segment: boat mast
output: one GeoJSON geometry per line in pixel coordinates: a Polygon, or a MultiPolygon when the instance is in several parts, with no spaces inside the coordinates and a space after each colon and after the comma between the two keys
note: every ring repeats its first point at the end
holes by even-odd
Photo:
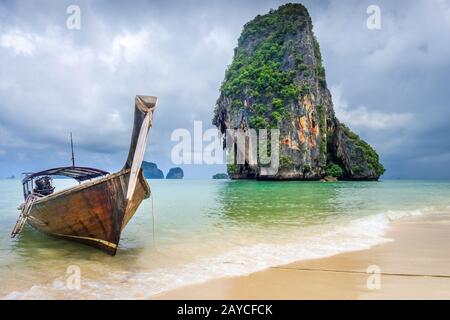
{"type": "Polygon", "coordinates": [[[73,143],[72,132],[70,132],[70,138],[71,146],[71,150],[72,158],[71,156],[72,163],[72,167],[75,167],[75,160],[74,156],[73,143]]]}

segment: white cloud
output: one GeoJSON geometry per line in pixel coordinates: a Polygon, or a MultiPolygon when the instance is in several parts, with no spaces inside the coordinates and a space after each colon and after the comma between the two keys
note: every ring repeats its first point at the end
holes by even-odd
{"type": "Polygon", "coordinates": [[[35,45],[37,38],[35,35],[21,31],[17,29],[13,29],[15,30],[10,30],[1,35],[0,42],[0,46],[4,48],[11,49],[15,55],[33,56],[36,48],[35,45]]]}
{"type": "Polygon", "coordinates": [[[233,39],[231,33],[224,28],[220,27],[213,27],[209,32],[205,38],[206,44],[210,46],[220,53],[224,53],[228,56],[230,53],[228,49],[237,43],[236,39],[233,39]]]}
{"type": "Polygon", "coordinates": [[[321,11],[317,19],[313,21],[321,46],[331,50],[325,53],[325,55],[335,54],[354,62],[354,67],[361,67],[366,77],[374,73],[385,72],[393,73],[406,70],[438,68],[444,63],[448,63],[448,57],[450,53],[450,46],[442,37],[450,29],[450,2],[446,0],[429,0],[401,2],[380,1],[376,4],[380,6],[382,22],[381,30],[367,30],[365,23],[367,18],[366,9],[368,5],[365,1],[351,0],[342,5],[342,1],[331,0],[328,9],[321,11]]]}
{"type": "Polygon", "coordinates": [[[110,48],[99,54],[99,59],[108,65],[112,71],[116,71],[121,62],[135,65],[136,64],[141,61],[145,53],[149,53],[148,49],[149,33],[145,30],[141,30],[142,31],[133,34],[128,32],[117,35],[113,38],[112,43],[110,48]]]}
{"type": "MultiPolygon", "coordinates": [[[[87,47],[76,44],[64,29],[49,25],[42,34],[26,33],[17,28],[6,32],[6,44],[15,44],[14,50],[20,50],[21,55],[11,56],[0,53],[1,57],[0,64],[2,71],[2,79],[0,83],[0,95],[2,103],[0,107],[5,125],[15,128],[17,136],[32,146],[44,142],[58,141],[64,144],[68,131],[76,127],[80,142],[90,141],[96,144],[100,140],[111,146],[125,146],[127,142],[119,137],[130,127],[123,123],[124,113],[115,105],[110,105],[111,97],[107,93],[111,84],[108,66],[103,63],[98,55],[99,50],[94,46],[87,47]],[[11,34],[20,35],[15,38],[26,39],[30,43],[25,46],[24,41],[12,41],[11,34]],[[25,56],[32,53],[33,61],[25,56]]],[[[129,55],[127,52],[126,58],[133,57],[138,51],[134,48],[129,55]]],[[[126,49],[137,44],[124,42],[126,49]]],[[[132,110],[129,105],[128,114],[132,110]]]]}
{"type": "Polygon", "coordinates": [[[367,128],[371,130],[398,130],[398,129],[411,124],[414,119],[414,115],[410,113],[387,113],[374,110],[370,110],[365,106],[360,106],[352,108],[348,106],[348,102],[344,99],[342,91],[342,85],[335,85],[330,88],[333,97],[334,109],[337,116],[340,121],[352,127],[363,128],[367,128]]]}

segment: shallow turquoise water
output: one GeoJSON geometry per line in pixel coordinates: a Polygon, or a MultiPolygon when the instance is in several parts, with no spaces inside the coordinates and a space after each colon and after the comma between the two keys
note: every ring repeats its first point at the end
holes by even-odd
{"type": "MultiPolygon", "coordinates": [[[[152,233],[152,204],[150,199],[145,201],[124,231],[117,256],[110,257],[92,248],[45,236],[29,227],[16,239],[10,239],[9,235],[18,215],[17,207],[22,201],[20,180],[0,180],[0,297],[7,298],[142,298],[183,285],[222,276],[244,274],[275,265],[302,259],[321,257],[345,251],[365,248],[387,240],[383,236],[390,220],[409,215],[446,213],[450,211],[450,181],[401,181],[324,183],[318,182],[276,182],[197,180],[149,180],[153,192],[156,226],[155,242],[152,233]],[[81,272],[81,288],[77,290],[67,289],[68,266],[78,266],[81,272]]],[[[73,183],[69,180],[56,180],[57,187],[67,187],[73,183]]]]}

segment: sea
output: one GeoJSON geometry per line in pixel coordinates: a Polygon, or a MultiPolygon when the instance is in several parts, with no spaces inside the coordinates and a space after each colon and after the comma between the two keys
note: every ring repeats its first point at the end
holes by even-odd
{"type": "MultiPolygon", "coordinates": [[[[152,197],[144,201],[123,232],[117,255],[112,257],[87,246],[46,236],[27,225],[17,238],[11,239],[10,234],[19,214],[17,208],[23,200],[20,180],[0,180],[0,299],[145,299],[176,288],[216,278],[243,275],[300,260],[331,256],[339,253],[364,249],[393,240],[386,237],[386,232],[394,220],[412,216],[450,214],[450,181],[385,180],[377,182],[273,182],[218,180],[187,180],[148,180],[152,190],[152,197]]],[[[74,182],[64,179],[55,179],[56,187],[60,189],[71,186],[74,182]]]]}

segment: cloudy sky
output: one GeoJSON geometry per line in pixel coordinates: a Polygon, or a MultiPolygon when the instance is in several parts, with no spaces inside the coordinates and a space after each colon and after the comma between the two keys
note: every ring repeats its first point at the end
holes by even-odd
{"type": "MultiPolygon", "coordinates": [[[[204,129],[211,127],[212,114],[226,66],[231,62],[234,47],[244,24],[255,16],[277,7],[286,1],[200,1],[0,1],[0,178],[50,167],[70,164],[69,132],[74,131],[77,164],[98,167],[113,171],[121,167],[126,157],[132,123],[133,99],[136,94],[158,95],[159,102],[150,136],[146,160],[157,162],[165,172],[171,167],[171,149],[176,144],[169,139],[174,129],[185,128],[193,131],[194,120],[203,121],[204,129]],[[81,29],[73,30],[67,28],[67,8],[74,3],[81,9],[81,29]]],[[[450,71],[450,0],[378,1],[329,0],[325,1],[303,1],[312,16],[315,31],[320,43],[328,80],[338,117],[377,149],[387,170],[384,178],[450,178],[450,71]],[[381,30],[367,29],[367,7],[374,4],[381,8],[381,30]]],[[[225,169],[221,166],[184,165],[187,178],[206,177],[225,169]]]]}

